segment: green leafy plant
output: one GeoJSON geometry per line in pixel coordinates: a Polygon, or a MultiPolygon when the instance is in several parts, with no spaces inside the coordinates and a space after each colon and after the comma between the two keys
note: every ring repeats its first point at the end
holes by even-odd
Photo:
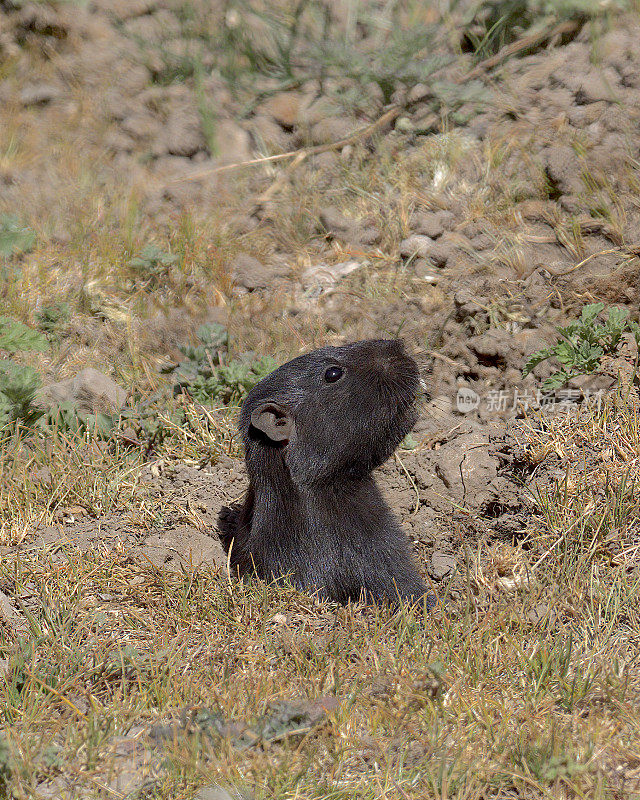
{"type": "Polygon", "coordinates": [[[408,450],[412,450],[417,449],[418,443],[413,435],[410,433],[408,433],[400,444],[400,449],[408,450]]]}
{"type": "Polygon", "coordinates": [[[640,324],[628,319],[629,314],[627,310],[614,307],[608,308],[606,319],[601,323],[598,318],[605,308],[604,303],[595,303],[583,307],[580,318],[563,328],[557,329],[562,338],[557,344],[552,347],[535,352],[527,361],[522,371],[524,378],[538,365],[551,358],[555,358],[562,367],[544,381],[543,388],[550,390],[559,388],[576,376],[597,372],[600,367],[602,356],[613,355],[618,351],[624,334],[632,333],[640,353],[640,324]]]}
{"type": "Polygon", "coordinates": [[[177,256],[164,251],[155,244],[148,244],[134,257],[129,262],[129,266],[136,275],[145,281],[156,282],[160,279],[166,276],[170,267],[177,262],[177,256]]]}
{"type": "MultiPolygon", "coordinates": [[[[12,358],[0,359],[0,429],[19,420],[26,425],[31,425],[39,419],[44,412],[34,404],[36,392],[40,384],[39,376],[33,368],[16,363],[12,358]]],[[[20,351],[46,351],[49,346],[47,339],[40,333],[17,321],[0,315],[0,349],[12,355],[20,351]]]]}
{"type": "Polygon", "coordinates": [[[73,402],[65,401],[55,406],[47,412],[46,424],[54,427],[61,431],[83,436],[87,434],[98,439],[104,439],[109,437],[117,423],[120,415],[111,415],[103,413],[79,413],[73,402]]]}
{"type": "Polygon", "coordinates": [[[180,369],[184,363],[186,369],[189,364],[199,364],[204,361],[208,361],[212,353],[216,359],[220,358],[217,355],[218,351],[227,349],[229,340],[228,333],[225,327],[217,323],[202,324],[196,332],[196,336],[200,344],[196,345],[186,345],[180,346],[180,352],[186,357],[186,362],[181,362],[177,369],[180,369]]]}
{"type": "Polygon", "coordinates": [[[36,313],[36,317],[38,328],[47,336],[50,341],[58,339],[63,328],[70,318],[71,310],[68,303],[60,302],[44,305],[39,312],[36,313]]]}
{"type": "Polygon", "coordinates": [[[49,349],[49,344],[47,340],[43,335],[22,323],[5,316],[0,316],[0,350],[7,351],[13,353],[20,351],[37,351],[44,352],[49,349]]]}
{"type": "Polygon", "coordinates": [[[30,367],[17,364],[10,359],[5,359],[0,362],[0,429],[11,423],[19,421],[28,426],[37,421],[42,415],[42,411],[34,405],[35,396],[40,383],[37,373],[30,367]]]}
{"type": "Polygon", "coordinates": [[[4,214],[0,216],[0,257],[8,258],[15,255],[19,255],[31,251],[35,245],[36,237],[35,233],[31,228],[24,226],[16,216],[4,214]]]}
{"type": "Polygon", "coordinates": [[[270,357],[257,357],[250,353],[226,361],[226,352],[228,344],[228,333],[223,326],[215,324],[201,326],[197,333],[200,344],[196,346],[187,345],[180,348],[185,359],[177,364],[167,367],[162,371],[175,377],[174,394],[185,393],[202,404],[220,403],[224,405],[238,405],[254,385],[273,370],[278,364],[270,357]]]}
{"type": "Polygon", "coordinates": [[[221,364],[213,377],[215,381],[205,388],[205,392],[210,388],[217,400],[226,405],[238,405],[255,385],[277,367],[277,362],[269,356],[256,357],[252,354],[246,354],[231,361],[227,364],[221,364]]]}

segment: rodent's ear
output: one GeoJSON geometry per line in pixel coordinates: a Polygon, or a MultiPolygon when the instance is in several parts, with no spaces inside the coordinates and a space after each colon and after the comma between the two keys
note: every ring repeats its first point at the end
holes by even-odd
{"type": "Polygon", "coordinates": [[[294,430],[294,422],[287,409],[276,403],[270,402],[266,402],[257,407],[251,414],[251,425],[255,428],[261,431],[273,442],[288,442],[294,430]]]}

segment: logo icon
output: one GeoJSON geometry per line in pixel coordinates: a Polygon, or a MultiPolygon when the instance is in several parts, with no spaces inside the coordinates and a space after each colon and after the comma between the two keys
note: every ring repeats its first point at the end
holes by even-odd
{"type": "Polygon", "coordinates": [[[475,410],[480,405],[480,397],[473,389],[466,387],[462,387],[458,389],[456,396],[456,406],[459,412],[465,414],[475,410]]]}

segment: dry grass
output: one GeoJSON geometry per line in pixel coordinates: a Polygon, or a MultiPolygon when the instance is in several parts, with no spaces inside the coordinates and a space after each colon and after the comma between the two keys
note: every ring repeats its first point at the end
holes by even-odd
{"type": "Polygon", "coordinates": [[[627,386],[601,399],[599,406],[582,408],[567,418],[545,420],[543,429],[532,429],[530,445],[533,462],[552,453],[566,469],[561,481],[548,487],[541,487],[536,499],[548,533],[542,539],[552,538],[550,547],[539,561],[549,560],[564,580],[571,579],[578,585],[584,580],[585,570],[605,563],[618,567],[627,574],[632,574],[638,566],[636,549],[638,504],[637,482],[640,474],[640,436],[637,393],[627,386]]]}
{"type": "MultiPolygon", "coordinates": [[[[233,176],[232,190],[216,190],[219,208],[204,211],[194,204],[159,221],[147,216],[141,197],[158,183],[157,176],[140,166],[132,176],[119,176],[102,163],[101,132],[94,130],[79,159],[75,121],[63,120],[59,123],[56,161],[46,178],[57,203],[37,183],[25,185],[20,208],[0,202],[0,213],[14,213],[37,230],[37,247],[16,264],[5,293],[8,313],[32,325],[41,305],[64,300],[72,309],[70,333],[60,349],[38,363],[52,378],[67,377],[88,362],[130,385],[153,390],[157,366],[164,353],[146,331],[148,318],[177,307],[193,318],[218,305],[228,309],[234,341],[238,349],[269,350],[283,357],[298,351],[302,343],[322,344],[331,333],[314,312],[327,305],[326,297],[311,301],[287,291],[260,308],[261,297],[234,295],[228,267],[237,252],[248,252],[267,261],[285,257],[294,274],[314,266],[356,260],[366,265],[343,285],[365,324],[351,336],[382,333],[381,310],[399,295],[426,301],[431,314],[446,305],[437,288],[421,285],[398,260],[398,243],[410,233],[409,218],[414,211],[437,210],[443,192],[468,210],[467,222],[475,219],[479,211],[517,241],[519,221],[513,219],[513,202],[493,181],[501,166],[490,169],[483,148],[452,132],[433,137],[401,157],[394,139],[382,136],[375,142],[376,158],[364,146],[356,145],[348,158],[337,158],[333,166],[304,166],[284,182],[258,228],[238,235],[232,219],[246,210],[255,191],[269,187],[280,175],[266,168],[233,176]],[[320,210],[328,205],[344,211],[347,217],[366,219],[382,233],[376,246],[350,246],[336,241],[327,249],[318,223],[320,210]],[[158,282],[133,273],[128,263],[149,242],[178,257],[158,282]],[[289,324],[282,324],[292,306],[303,312],[289,324]]],[[[0,134],[9,139],[11,130],[25,131],[11,160],[19,175],[26,152],[38,152],[37,118],[17,108],[0,121],[0,134]]],[[[472,268],[472,258],[459,269],[472,268]]]]}
{"type": "Polygon", "coordinates": [[[137,478],[142,461],[141,453],[123,447],[119,439],[115,437],[111,446],[91,436],[68,434],[53,428],[45,438],[18,429],[12,434],[4,436],[0,442],[0,545],[17,544],[39,525],[47,525],[66,516],[82,514],[101,515],[131,503],[136,494],[137,478]]]}
{"type": "Polygon", "coordinates": [[[619,393],[599,407],[579,409],[577,415],[534,420],[526,436],[527,458],[541,470],[556,462],[564,478],[543,480],[525,546],[489,545],[468,561],[467,596],[428,615],[330,607],[282,587],[236,584],[209,567],[169,573],[128,552],[31,551],[0,560],[0,589],[17,599],[27,628],[0,630],[0,656],[7,659],[6,679],[0,686],[11,797],[32,797],[35,784],[56,779],[57,797],[80,797],[62,786],[87,788],[91,797],[130,796],[109,781],[133,768],[148,778],[156,797],[190,798],[200,785],[244,787],[256,798],[411,798],[562,797],[627,798],[640,792],[637,655],[640,626],[636,497],[640,435],[637,400],[619,393]],[[308,724],[285,719],[282,733],[265,733],[264,718],[283,722],[275,702],[297,701],[303,709],[326,695],[327,714],[308,724]],[[173,733],[159,743],[148,739],[149,730],[162,722],[173,733]]]}
{"type": "Polygon", "coordinates": [[[42,527],[88,516],[99,519],[116,511],[127,512],[132,528],[148,529],[171,503],[148,484],[165,465],[202,466],[216,461],[220,455],[239,456],[238,434],[235,426],[236,408],[209,409],[177,397],[176,402],[163,402],[160,407],[148,409],[146,415],[136,415],[115,427],[106,439],[91,431],[71,432],[55,424],[38,433],[20,428],[0,438],[0,545],[17,545],[42,527]],[[145,480],[141,480],[143,466],[148,474],[145,480]]]}

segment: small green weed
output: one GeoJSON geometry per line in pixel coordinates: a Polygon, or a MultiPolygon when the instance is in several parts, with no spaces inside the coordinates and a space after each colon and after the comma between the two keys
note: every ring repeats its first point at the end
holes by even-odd
{"type": "MultiPolygon", "coordinates": [[[[19,421],[26,425],[31,425],[41,417],[43,412],[34,405],[35,394],[40,384],[39,376],[33,368],[19,364],[10,358],[5,358],[0,361],[0,430],[12,423],[19,421]]],[[[0,349],[12,354],[21,351],[46,351],[50,344],[43,335],[21,323],[2,315],[0,319],[0,349]]]]}
{"type": "Polygon", "coordinates": [[[99,439],[108,438],[118,423],[120,414],[111,415],[103,413],[80,414],[73,402],[65,401],[47,411],[46,422],[49,426],[54,426],[60,433],[67,433],[99,439]]]}
{"type": "Polygon", "coordinates": [[[178,260],[176,256],[163,250],[154,244],[148,244],[134,257],[128,262],[129,266],[136,276],[145,281],[154,284],[166,276],[170,267],[174,265],[178,260]]]}
{"type": "Polygon", "coordinates": [[[174,394],[185,393],[195,400],[206,405],[217,402],[226,405],[238,405],[254,385],[276,368],[277,364],[271,357],[256,357],[251,354],[246,354],[230,360],[225,359],[228,342],[228,333],[223,326],[215,324],[201,326],[196,334],[201,344],[194,346],[184,346],[179,349],[186,358],[176,365],[169,366],[162,371],[175,377],[174,394]]]}
{"type": "Polygon", "coordinates": [[[629,310],[610,307],[605,322],[599,322],[598,318],[605,307],[604,303],[595,303],[583,307],[580,318],[563,328],[557,329],[562,338],[554,347],[538,351],[529,358],[521,372],[525,378],[537,365],[550,358],[554,358],[561,364],[561,368],[550,376],[543,384],[544,389],[552,390],[560,387],[576,376],[595,373],[600,369],[602,356],[616,354],[626,333],[632,333],[640,353],[640,324],[628,319],[629,310]]]}
{"type": "MultiPolygon", "coordinates": [[[[88,433],[99,438],[107,436],[116,424],[118,417],[104,414],[80,415],[72,403],[65,402],[47,411],[35,405],[35,395],[41,384],[39,374],[31,367],[17,363],[11,358],[5,358],[0,361],[0,431],[19,421],[25,428],[53,426],[61,431],[84,435],[88,433]]],[[[49,350],[49,339],[41,333],[19,322],[7,317],[0,317],[0,349],[12,355],[17,352],[42,351],[49,350]]],[[[41,328],[52,338],[58,335],[62,320],[68,319],[68,306],[63,303],[44,307],[38,316],[41,328]]]]}
{"type": "Polygon", "coordinates": [[[36,313],[37,326],[48,338],[51,342],[59,339],[65,324],[69,321],[71,314],[71,309],[68,303],[60,302],[56,302],[42,306],[41,310],[36,313]]]}
{"type": "MultiPolygon", "coordinates": [[[[319,40],[310,53],[320,75],[324,69],[326,77],[352,80],[358,85],[354,90],[352,99],[368,85],[376,85],[380,91],[385,104],[389,104],[397,90],[407,90],[419,83],[429,82],[435,99],[440,105],[456,99],[461,88],[441,81],[430,83],[431,76],[452,61],[452,56],[433,54],[439,30],[438,25],[417,25],[411,30],[392,24],[386,32],[381,24],[376,31],[376,22],[373,18],[362,21],[370,26],[375,35],[370,39],[371,47],[360,46],[355,48],[343,38],[327,37],[319,40]]],[[[475,83],[465,88],[471,96],[477,87],[475,83]]]]}
{"type": "Polygon", "coordinates": [[[12,256],[19,255],[29,252],[34,248],[36,240],[35,232],[31,228],[24,226],[16,216],[4,214],[0,216],[0,257],[8,258],[12,256]]]}
{"type": "Polygon", "coordinates": [[[580,763],[572,756],[565,752],[554,753],[555,744],[552,737],[551,740],[538,744],[529,743],[513,752],[512,758],[517,767],[527,774],[532,774],[539,782],[548,784],[563,780],[572,780],[585,771],[586,766],[580,763]]]}
{"type": "Polygon", "coordinates": [[[227,364],[221,364],[217,371],[213,388],[216,397],[226,405],[238,405],[255,385],[277,367],[277,363],[273,358],[266,356],[255,358],[251,353],[231,361],[227,364]]]}
{"type": "Polygon", "coordinates": [[[27,426],[31,425],[42,416],[42,411],[34,406],[35,395],[40,383],[37,373],[30,367],[17,364],[10,359],[0,360],[0,429],[19,420],[27,426]]]}

